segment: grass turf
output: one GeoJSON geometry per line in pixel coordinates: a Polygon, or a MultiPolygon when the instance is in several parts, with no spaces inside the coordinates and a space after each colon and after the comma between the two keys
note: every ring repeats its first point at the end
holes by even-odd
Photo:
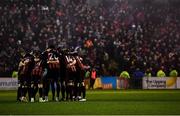
{"type": "Polygon", "coordinates": [[[0,91],[0,114],[12,115],[19,114],[34,114],[39,115],[44,114],[42,115],[49,114],[68,115],[72,114],[77,115],[92,115],[90,114],[96,115],[100,114],[107,115],[117,115],[115,114],[122,115],[132,115],[130,114],[139,115],[141,114],[146,115],[171,115],[180,114],[180,90],[97,90],[93,91],[87,91],[87,102],[52,102],[52,101],[45,103],[37,103],[39,102],[31,103],[23,103],[17,102],[15,101],[16,97],[16,91],[0,91]]]}

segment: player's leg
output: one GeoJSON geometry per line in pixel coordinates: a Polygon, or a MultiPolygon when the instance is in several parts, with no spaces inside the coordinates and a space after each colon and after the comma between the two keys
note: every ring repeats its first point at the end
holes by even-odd
{"type": "Polygon", "coordinates": [[[43,76],[41,81],[42,87],[42,97],[45,102],[46,89],[46,87],[47,79],[44,77],[43,76]]]}
{"type": "Polygon", "coordinates": [[[44,82],[43,86],[44,84],[44,99],[47,103],[48,101],[48,96],[50,84],[50,79],[45,79],[44,82]]]}
{"type": "MultiPolygon", "coordinates": [[[[56,72],[53,70],[49,70],[48,74],[48,78],[50,83],[52,95],[52,99],[54,102],[55,98],[55,87],[54,83],[55,85],[56,76],[56,72]]],[[[48,91],[49,93],[49,88],[48,91]]]]}
{"type": "Polygon", "coordinates": [[[93,90],[93,79],[90,78],[90,85],[89,89],[91,89],[92,88],[93,90]]]}
{"type": "Polygon", "coordinates": [[[38,83],[39,95],[39,102],[45,102],[45,99],[44,101],[42,97],[43,93],[43,84],[42,83],[38,83]]]}
{"type": "Polygon", "coordinates": [[[58,79],[56,82],[56,101],[59,101],[60,97],[59,94],[60,96],[60,83],[58,79]]]}
{"type": "Polygon", "coordinates": [[[79,86],[79,81],[78,72],[73,72],[71,76],[71,78],[72,82],[71,80],[72,86],[72,90],[71,90],[73,95],[73,99],[76,100],[78,100],[79,86]]]}
{"type": "Polygon", "coordinates": [[[54,100],[59,101],[60,97],[59,99],[60,91],[60,82],[59,73],[57,69],[56,74],[55,80],[56,86],[56,99],[54,100]]]}
{"type": "Polygon", "coordinates": [[[68,72],[67,73],[67,83],[66,90],[67,88],[66,92],[67,96],[66,95],[66,100],[69,100],[69,98],[72,102],[73,98],[74,84],[73,78],[74,74],[70,71],[68,72]]]}
{"type": "Polygon", "coordinates": [[[81,95],[82,91],[81,84],[79,81],[77,84],[77,98],[75,99],[80,100],[82,98],[81,95]]]}
{"type": "Polygon", "coordinates": [[[76,100],[78,95],[78,83],[75,79],[73,90],[73,96],[74,100],[76,100]]]}
{"type": "Polygon", "coordinates": [[[70,100],[69,99],[70,90],[69,85],[69,75],[70,77],[68,70],[66,73],[65,85],[66,89],[65,87],[66,97],[66,101],[70,100]]]}
{"type": "Polygon", "coordinates": [[[62,80],[61,83],[61,94],[62,96],[61,101],[64,101],[65,100],[65,96],[66,86],[65,80],[62,80]]]}
{"type": "Polygon", "coordinates": [[[33,76],[30,83],[30,88],[29,93],[31,98],[31,102],[34,102],[35,100],[35,96],[38,90],[37,88],[36,81],[35,79],[37,78],[33,76]]]}
{"type": "Polygon", "coordinates": [[[83,96],[82,97],[84,100],[86,97],[86,90],[84,82],[82,82],[82,84],[81,88],[83,96]]]}
{"type": "Polygon", "coordinates": [[[66,84],[66,90],[65,88],[66,94],[66,101],[70,100],[69,99],[70,90],[69,85],[69,81],[67,81],[66,84]]]}
{"type": "Polygon", "coordinates": [[[74,81],[70,80],[67,82],[66,93],[66,99],[67,101],[70,100],[72,101],[73,99],[73,91],[74,87],[73,89],[74,85],[73,87],[73,82],[74,81]]]}
{"type": "Polygon", "coordinates": [[[81,82],[79,81],[77,81],[76,84],[76,92],[75,96],[76,100],[80,100],[82,98],[81,95],[82,90],[81,86],[81,82]]]}
{"type": "Polygon", "coordinates": [[[56,101],[59,101],[60,97],[59,94],[60,96],[60,84],[58,83],[56,83],[56,88],[57,86],[56,91],[56,101]]]}
{"type": "Polygon", "coordinates": [[[20,100],[22,96],[21,95],[22,90],[22,86],[19,82],[18,86],[17,95],[17,101],[21,101],[20,100]]]}
{"type": "Polygon", "coordinates": [[[46,76],[44,86],[45,84],[45,101],[48,101],[48,95],[50,88],[51,85],[52,97],[53,101],[54,100],[55,92],[54,81],[53,76],[54,78],[54,72],[53,71],[49,69],[46,76]]]}
{"type": "Polygon", "coordinates": [[[19,76],[18,79],[18,84],[17,97],[17,101],[21,101],[22,93],[22,85],[21,76],[19,76]]]}
{"type": "Polygon", "coordinates": [[[84,81],[80,83],[82,84],[80,85],[81,87],[82,97],[83,98],[78,101],[86,101],[86,90],[85,86],[84,81]]]}
{"type": "Polygon", "coordinates": [[[22,94],[21,101],[24,102],[28,102],[26,97],[27,91],[27,86],[28,88],[27,84],[27,80],[26,82],[24,75],[22,78],[22,94]]]}
{"type": "Polygon", "coordinates": [[[82,86],[81,88],[82,77],[80,73],[79,73],[76,78],[77,84],[77,100],[80,100],[81,98],[82,86]]]}
{"type": "Polygon", "coordinates": [[[52,78],[50,82],[52,94],[52,99],[54,102],[55,98],[55,85],[54,87],[55,80],[53,79],[52,78]]]}
{"type": "Polygon", "coordinates": [[[61,101],[64,101],[65,100],[66,86],[66,80],[67,82],[66,78],[67,80],[66,70],[65,66],[63,67],[61,67],[60,70],[60,85],[61,97],[61,101]]]}
{"type": "Polygon", "coordinates": [[[69,90],[70,100],[73,101],[74,89],[74,84],[73,80],[69,80],[69,90]]]}
{"type": "Polygon", "coordinates": [[[29,101],[34,102],[34,95],[33,97],[34,89],[34,83],[31,83],[31,79],[28,79],[27,82],[27,87],[28,97],[29,101]],[[32,101],[31,99],[32,97],[32,101]]]}
{"type": "Polygon", "coordinates": [[[65,68],[63,69],[61,69],[60,72],[60,85],[61,97],[62,95],[61,101],[64,101],[65,99],[66,85],[66,78],[67,80],[66,76],[67,77],[65,68]]]}
{"type": "Polygon", "coordinates": [[[44,70],[40,79],[40,83],[42,84],[42,97],[45,102],[46,89],[47,83],[47,69],[44,69],[44,70]]]}
{"type": "Polygon", "coordinates": [[[35,83],[34,86],[34,90],[33,95],[34,101],[36,99],[36,95],[37,95],[39,89],[38,84],[39,83],[35,83]]]}
{"type": "Polygon", "coordinates": [[[85,86],[84,79],[85,72],[83,71],[81,71],[79,80],[80,86],[80,91],[79,95],[81,96],[82,94],[82,98],[78,100],[81,101],[86,101],[86,90],[85,86]]]}

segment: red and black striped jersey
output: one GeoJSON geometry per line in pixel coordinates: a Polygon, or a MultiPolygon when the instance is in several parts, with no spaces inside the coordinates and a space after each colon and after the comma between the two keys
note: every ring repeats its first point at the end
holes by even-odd
{"type": "Polygon", "coordinates": [[[38,76],[41,77],[43,72],[42,62],[40,58],[36,57],[34,60],[35,62],[34,67],[32,71],[32,75],[34,76],[38,76]]]}
{"type": "Polygon", "coordinates": [[[27,74],[31,73],[31,72],[33,68],[34,63],[34,59],[33,56],[29,55],[30,56],[26,56],[20,61],[19,66],[18,73],[21,74],[27,74]]]}
{"type": "Polygon", "coordinates": [[[77,71],[76,66],[77,61],[76,60],[74,56],[70,55],[66,55],[65,58],[67,65],[67,69],[74,72],[77,71]]]}
{"type": "Polygon", "coordinates": [[[60,68],[60,59],[59,61],[60,58],[58,52],[54,50],[50,49],[48,50],[46,50],[43,54],[43,56],[42,56],[44,60],[43,61],[44,63],[42,64],[45,64],[45,67],[52,70],[55,70],[60,68]]]}

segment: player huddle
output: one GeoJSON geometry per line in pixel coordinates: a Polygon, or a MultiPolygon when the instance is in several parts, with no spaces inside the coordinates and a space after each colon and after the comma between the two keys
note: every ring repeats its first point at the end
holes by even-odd
{"type": "Polygon", "coordinates": [[[27,101],[33,102],[36,100],[37,94],[38,93],[39,98],[39,102],[46,102],[50,99],[48,99],[48,94],[51,87],[52,95],[52,100],[55,101],[65,101],[63,100],[72,101],[76,100],[81,101],[86,101],[85,96],[85,90],[84,79],[85,71],[90,67],[84,65],[83,60],[77,53],[78,52],[71,52],[68,50],[55,49],[54,45],[49,47],[43,53],[35,52],[30,54],[30,53],[25,54],[21,60],[19,64],[18,73],[18,81],[19,85],[17,93],[17,99],[18,101],[29,102],[27,101]],[[28,94],[28,100],[26,97],[27,92],[28,94]]]}

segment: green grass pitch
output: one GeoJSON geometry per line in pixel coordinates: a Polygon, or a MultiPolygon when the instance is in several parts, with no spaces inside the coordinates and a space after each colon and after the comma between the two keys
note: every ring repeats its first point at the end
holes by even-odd
{"type": "Polygon", "coordinates": [[[139,114],[148,115],[176,115],[176,114],[180,115],[180,90],[89,90],[91,91],[87,91],[87,101],[85,102],[52,102],[52,101],[44,103],[37,103],[39,102],[31,103],[24,103],[16,102],[16,91],[0,91],[0,114],[12,115],[29,114],[34,114],[39,115],[43,114],[52,115],[56,114],[57,115],[72,115],[70,114],[79,115],[92,115],[90,114],[97,115],[101,114],[104,115],[132,115],[130,114],[137,115],[141,115],[139,114]]]}

